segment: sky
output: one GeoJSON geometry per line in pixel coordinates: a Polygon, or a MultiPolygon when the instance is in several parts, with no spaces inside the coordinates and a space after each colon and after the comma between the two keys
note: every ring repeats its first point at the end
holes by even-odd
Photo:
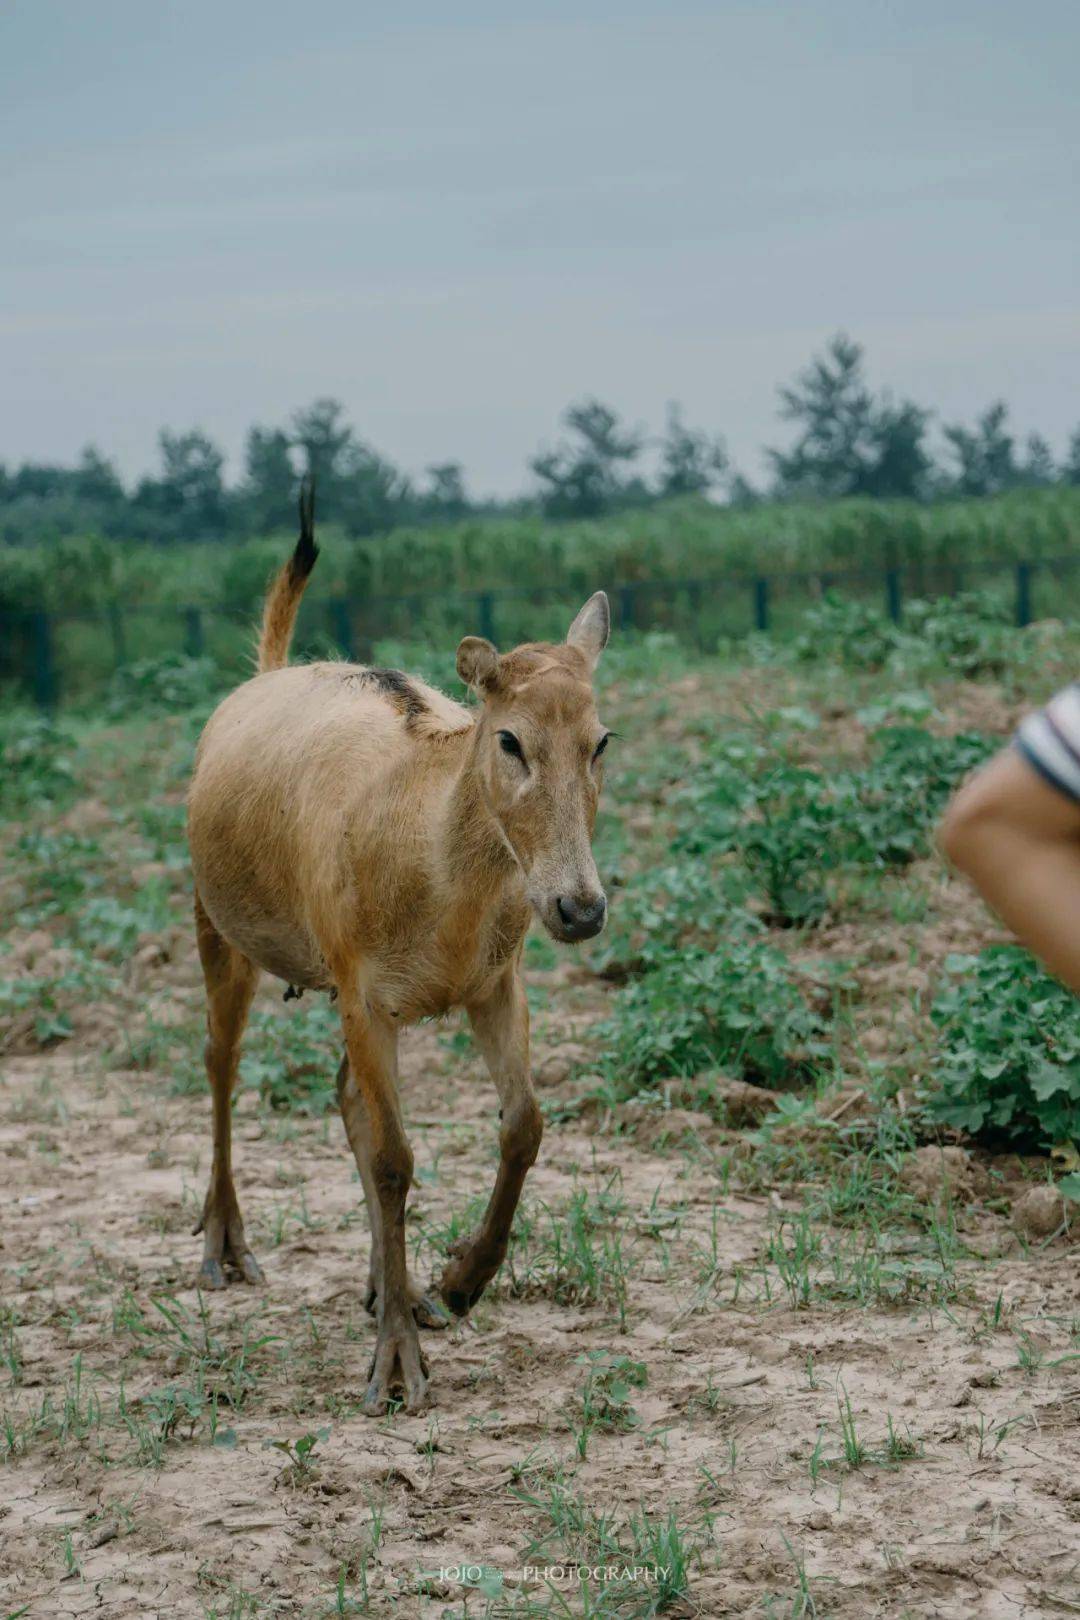
{"type": "Polygon", "coordinates": [[[157,429],[201,426],[225,447],[235,476],[250,423],[279,424],[319,395],[341,398],[361,437],[415,474],[434,461],[462,461],[473,494],[508,494],[528,486],[527,457],[556,438],[566,404],[594,394],[654,432],[675,400],[691,423],[722,433],[742,470],[760,476],[760,446],[787,440],[775,392],[839,328],[865,344],[870,381],[935,408],[938,421],[968,421],[994,397],[1007,398],[1019,431],[1041,430],[1059,453],[1080,419],[1079,8],[1070,0],[849,0],[573,3],[368,4],[366,0],[4,0],[0,27],[0,461],[69,460],[94,441],[132,478],[155,465],[157,429]]]}

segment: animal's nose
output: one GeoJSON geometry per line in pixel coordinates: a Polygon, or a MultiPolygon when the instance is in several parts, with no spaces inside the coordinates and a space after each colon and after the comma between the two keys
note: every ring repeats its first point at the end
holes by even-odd
{"type": "Polygon", "coordinates": [[[606,898],[603,893],[580,897],[560,896],[557,901],[557,908],[560,920],[569,938],[579,940],[593,937],[600,932],[604,924],[607,906],[606,898]]]}

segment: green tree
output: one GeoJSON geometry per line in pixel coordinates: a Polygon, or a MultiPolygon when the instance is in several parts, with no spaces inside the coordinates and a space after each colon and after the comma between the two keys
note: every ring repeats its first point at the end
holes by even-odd
{"type": "Polygon", "coordinates": [[[306,409],[295,411],[292,420],[292,441],[302,451],[305,474],[314,479],[323,504],[332,503],[340,480],[346,476],[346,456],[355,444],[353,430],[344,419],[344,405],[331,398],[320,398],[306,409]]]}
{"type": "Polygon", "coordinates": [[[181,434],[163,428],[158,436],[162,467],[160,479],[143,485],[147,505],[172,521],[176,534],[185,539],[221,533],[226,526],[226,507],[223,477],[224,455],[200,429],[194,429],[181,434]]]}
{"type": "Polygon", "coordinates": [[[639,500],[644,492],[640,481],[628,479],[623,469],[631,467],[640,454],[643,441],[640,433],[622,427],[615,411],[593,398],[568,408],[562,421],[574,436],[569,442],[563,441],[552,450],[540,452],[528,463],[543,485],[541,500],[544,511],[553,516],[585,517],[596,516],[631,498],[639,500]]]}
{"type": "Polygon", "coordinates": [[[735,470],[728,481],[728,504],[733,507],[747,508],[761,504],[765,497],[755,485],[740,472],[735,470]]]}
{"type": "Polygon", "coordinates": [[[930,413],[908,400],[893,401],[887,394],[876,400],[865,381],[862,347],[839,332],[781,394],[781,416],[797,425],[797,438],[789,450],[768,449],[774,471],[776,492],[783,496],[806,494],[822,497],[860,495],[918,498],[926,492],[932,462],[924,443],[930,413]]]}
{"type": "Polygon", "coordinates": [[[297,484],[297,476],[292,460],[290,439],[283,430],[255,425],[248,432],[245,447],[245,470],[244,497],[250,525],[259,533],[288,526],[294,521],[297,484]]]}
{"type": "Polygon", "coordinates": [[[54,464],[24,462],[17,468],[8,481],[9,497],[16,500],[25,497],[42,500],[67,493],[71,478],[70,470],[54,464]]]}
{"type": "Polygon", "coordinates": [[[1027,438],[1025,450],[1025,458],[1020,470],[1020,482],[1029,487],[1049,487],[1057,481],[1057,471],[1049,444],[1044,437],[1037,433],[1032,433],[1027,438]]]}
{"type": "Polygon", "coordinates": [[[458,462],[430,465],[426,470],[429,481],[428,486],[422,493],[421,500],[426,515],[453,520],[460,518],[468,512],[470,503],[465,488],[463,468],[458,462]]]}
{"type": "Polygon", "coordinates": [[[1015,440],[1007,428],[1008,408],[1002,400],[990,405],[977,419],[974,431],[957,424],[946,426],[943,432],[956,462],[954,485],[957,494],[976,496],[995,494],[1015,486],[1020,480],[1020,471],[1015,460],[1015,440]]]}
{"type": "Polygon", "coordinates": [[[325,397],[293,415],[293,444],[301,450],[307,474],[315,480],[319,509],[325,518],[341,522],[352,535],[363,536],[386,531],[406,515],[413,500],[410,484],[387,459],[358,439],[345,418],[341,402],[325,397]]]}
{"type": "Polygon", "coordinates": [[[863,349],[841,332],[830,340],[823,355],[814,357],[791,385],[780,388],[781,417],[797,425],[797,440],[789,450],[768,449],[780,494],[844,495],[853,493],[862,482],[873,418],[873,399],[863,377],[863,349]]]}
{"type": "Polygon", "coordinates": [[[332,515],[340,520],[350,534],[360,537],[388,531],[405,515],[412,502],[412,492],[408,481],[385,459],[367,445],[355,440],[339,456],[337,477],[333,490],[334,507],[332,515]]]}
{"type": "Polygon", "coordinates": [[[933,462],[924,444],[930,413],[907,400],[894,403],[886,396],[872,410],[866,438],[865,458],[852,493],[863,493],[877,497],[917,498],[926,492],[933,462]]]}
{"type": "Polygon", "coordinates": [[[666,433],[660,443],[660,466],[657,491],[662,497],[704,493],[717,484],[728,469],[729,459],[723,439],[687,427],[683,422],[679,405],[673,403],[668,407],[666,433]]]}
{"type": "Polygon", "coordinates": [[[122,507],[126,501],[126,492],[113,462],[107,458],[94,446],[88,445],[83,450],[73,476],[73,490],[79,499],[95,504],[104,509],[114,509],[122,507]]]}
{"type": "Polygon", "coordinates": [[[1071,435],[1065,461],[1062,466],[1061,473],[1064,482],[1073,486],[1080,486],[1080,426],[1071,435]]]}

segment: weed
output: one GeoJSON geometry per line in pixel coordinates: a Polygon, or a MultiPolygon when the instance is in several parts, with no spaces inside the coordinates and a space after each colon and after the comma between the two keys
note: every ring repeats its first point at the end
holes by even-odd
{"type": "Polygon", "coordinates": [[[849,1394],[844,1389],[842,1398],[838,1395],[838,1410],[844,1461],[851,1470],[859,1469],[867,1460],[868,1453],[858,1436],[849,1394]]]}
{"type": "Polygon", "coordinates": [[[595,1432],[613,1433],[632,1429],[640,1425],[642,1419],[630,1402],[631,1390],[647,1385],[647,1370],[645,1364],[628,1356],[604,1351],[590,1351],[577,1358],[578,1364],[587,1366],[588,1370],[580,1398],[581,1418],[577,1441],[577,1455],[584,1460],[587,1454],[589,1437],[595,1432]]]}
{"type": "Polygon", "coordinates": [[[268,1447],[277,1450],[283,1454],[287,1460],[291,1476],[294,1482],[300,1482],[310,1477],[314,1464],[314,1453],[318,1445],[328,1439],[331,1432],[329,1428],[324,1427],[294,1439],[269,1439],[263,1443],[268,1447]]]}
{"type": "Polygon", "coordinates": [[[805,982],[780,951],[761,942],[734,943],[722,953],[687,952],[631,983],[616,996],[611,1018],[596,1031],[606,1050],[602,1063],[618,1095],[630,1096],[643,1085],[670,1075],[690,1075],[716,1066],[768,1085],[806,1077],[814,1061],[826,1055],[825,1023],[807,1000],[805,982]]]}
{"type": "Polygon", "coordinates": [[[978,956],[951,956],[945,960],[946,981],[930,1012],[939,1033],[925,1108],[933,1120],[973,1133],[992,1132],[1021,1146],[1034,1142],[1047,1145],[1080,1136],[1080,1002],[1019,946],[1001,945],[986,948],[978,956]]]}

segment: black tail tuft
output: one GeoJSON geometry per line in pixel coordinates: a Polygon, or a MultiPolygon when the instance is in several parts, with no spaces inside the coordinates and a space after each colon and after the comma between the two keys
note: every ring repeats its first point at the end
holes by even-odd
{"type": "Polygon", "coordinates": [[[305,580],[310,575],[319,554],[319,548],[314,537],[315,484],[313,477],[305,476],[301,483],[299,499],[300,534],[291,559],[290,571],[295,581],[305,580]]]}

